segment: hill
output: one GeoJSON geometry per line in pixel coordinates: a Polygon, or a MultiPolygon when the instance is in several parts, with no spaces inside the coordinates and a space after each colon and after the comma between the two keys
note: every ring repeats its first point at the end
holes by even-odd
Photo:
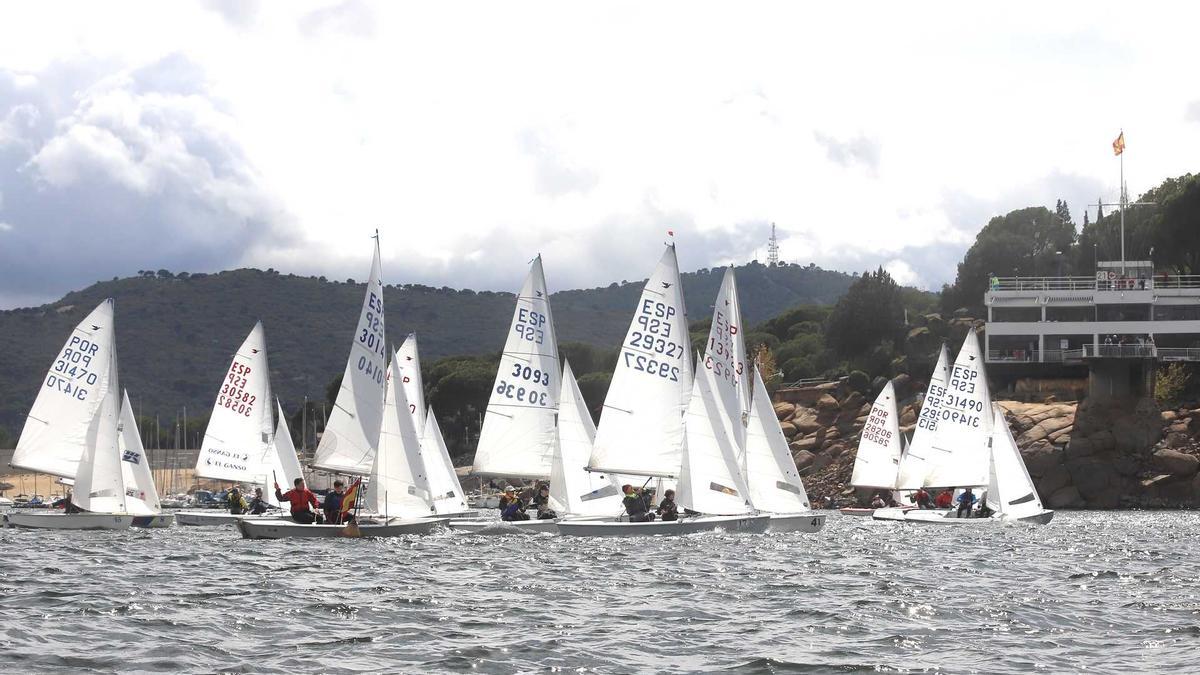
{"type": "MultiPolygon", "coordinates": [[[[105,297],[115,298],[121,381],[143,416],[171,418],[186,405],[190,416],[207,416],[220,378],[233,352],[257,320],[263,320],[269,343],[273,386],[289,412],[297,409],[303,397],[324,400],[326,385],[344,369],[351,329],[362,303],[364,285],[253,269],[242,269],[213,274],[174,274],[165,270],[101,282],[40,307],[0,311],[0,333],[6,347],[0,355],[0,437],[5,427],[14,442],[47,368],[73,326],[105,297]]],[[[395,345],[413,330],[419,335],[423,360],[428,364],[447,355],[499,352],[513,311],[514,294],[409,285],[385,288],[388,339],[395,345]]],[[[798,304],[828,304],[837,300],[853,282],[853,276],[810,266],[789,265],[773,267],[752,263],[736,268],[746,324],[758,323],[798,304]]],[[[623,336],[643,281],[614,283],[606,287],[553,293],[552,301],[560,340],[614,348],[623,336]]],[[[704,269],[682,275],[691,320],[708,318],[723,270],[704,269]]]]}

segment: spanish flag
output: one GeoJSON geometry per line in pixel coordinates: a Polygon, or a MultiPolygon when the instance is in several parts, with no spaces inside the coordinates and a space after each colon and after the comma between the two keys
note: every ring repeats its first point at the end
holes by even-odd
{"type": "Polygon", "coordinates": [[[1125,147],[1124,135],[1122,130],[1119,136],[1114,140],[1112,144],[1114,155],[1118,156],[1122,154],[1125,147]]]}
{"type": "Polygon", "coordinates": [[[343,495],[340,512],[343,521],[346,514],[353,511],[357,502],[361,488],[361,477],[353,482],[343,495]]]}

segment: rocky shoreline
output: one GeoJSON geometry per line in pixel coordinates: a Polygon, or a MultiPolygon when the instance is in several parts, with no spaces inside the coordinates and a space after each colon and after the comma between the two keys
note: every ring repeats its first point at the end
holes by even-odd
{"type": "MultiPolygon", "coordinates": [[[[1044,504],[1053,509],[1200,508],[1200,409],[1160,410],[1152,398],[1131,402],[1107,403],[1049,401],[1042,403],[999,401],[1044,504]]],[[[775,411],[812,499],[831,497],[840,502],[869,500],[869,490],[856,492],[849,484],[858,440],[875,394],[887,381],[878,377],[865,392],[857,390],[846,379],[797,389],[780,390],[776,395],[775,411]]],[[[896,392],[902,433],[910,437],[921,408],[924,386],[903,373],[892,380],[896,392]]]]}

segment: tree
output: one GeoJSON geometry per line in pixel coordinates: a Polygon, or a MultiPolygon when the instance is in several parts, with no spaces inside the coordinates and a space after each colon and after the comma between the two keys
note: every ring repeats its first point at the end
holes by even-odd
{"type": "Polygon", "coordinates": [[[904,314],[899,287],[889,273],[881,267],[872,273],[865,273],[854,282],[830,313],[825,330],[825,344],[836,353],[844,357],[851,357],[859,354],[883,341],[894,342],[902,337],[904,324],[904,314]]]}

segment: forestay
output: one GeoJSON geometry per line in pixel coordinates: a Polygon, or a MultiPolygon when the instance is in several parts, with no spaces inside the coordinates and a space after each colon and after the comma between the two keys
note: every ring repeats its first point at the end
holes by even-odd
{"type": "Polygon", "coordinates": [[[379,435],[378,450],[374,457],[364,501],[366,510],[391,517],[412,518],[432,515],[428,482],[421,453],[421,443],[414,426],[403,387],[391,366],[386,376],[388,387],[384,406],[382,427],[379,435]]]}
{"type": "Polygon", "coordinates": [[[675,477],[679,475],[682,449],[685,441],[683,420],[692,388],[693,374],[686,314],[674,245],[669,245],[645,285],[623,344],[607,394],[589,465],[593,471],[633,475],[675,477]]]}
{"type": "Polygon", "coordinates": [[[938,360],[931,374],[912,440],[901,460],[897,488],[903,490],[914,490],[927,484],[926,480],[932,468],[932,459],[945,453],[934,453],[931,448],[934,435],[942,409],[949,377],[949,352],[944,342],[940,349],[938,360]]]}
{"type": "Polygon", "coordinates": [[[474,474],[546,479],[549,475],[554,443],[555,417],[557,413],[560,381],[557,342],[541,260],[539,255],[534,261],[517,298],[516,306],[483,422],[472,469],[474,474]]]}
{"type": "Polygon", "coordinates": [[[428,480],[434,511],[438,514],[462,513],[468,510],[463,489],[456,473],[441,431],[433,411],[429,409],[423,416],[425,420],[421,442],[421,453],[428,480]]]}
{"type": "Polygon", "coordinates": [[[338,394],[315,455],[314,467],[336,473],[365,474],[370,471],[378,442],[383,415],[386,363],[384,308],[378,235],[376,235],[374,256],[361,310],[338,394]]]}
{"type": "Polygon", "coordinates": [[[724,412],[722,419],[726,424],[728,433],[734,445],[740,466],[744,465],[743,459],[747,417],[749,410],[749,392],[745,342],[741,327],[741,313],[734,271],[730,266],[725,272],[713,309],[711,326],[702,361],[705,368],[714,374],[715,392],[724,412]]]}
{"type": "Polygon", "coordinates": [[[150,462],[143,445],[127,392],[123,392],[119,425],[119,448],[121,460],[122,477],[126,498],[125,502],[128,513],[134,515],[159,515],[162,511],[159,497],[152,475],[150,462]]]}
{"type": "Polygon", "coordinates": [[[925,482],[929,487],[982,486],[988,483],[988,448],[992,427],[991,399],[976,332],[972,329],[968,334],[951,370],[930,448],[932,469],[925,482]]]}
{"type": "Polygon", "coordinates": [[[810,510],[809,500],[786,439],[774,410],[772,402],[756,366],[753,375],[754,386],[746,436],[746,477],[751,501],[758,510],[773,513],[793,513],[810,510]]]}
{"type": "Polygon", "coordinates": [[[1043,513],[1044,509],[1012,433],[1005,419],[1003,410],[997,405],[993,404],[994,409],[991,454],[991,476],[987,498],[989,506],[1005,519],[1017,519],[1030,517],[1043,513]]]}
{"type": "Polygon", "coordinates": [[[218,391],[195,467],[196,475],[202,478],[264,485],[270,478],[270,470],[262,461],[269,451],[273,453],[272,442],[274,426],[265,335],[261,322],[257,322],[233,357],[218,391]]]}
{"type": "Polygon", "coordinates": [[[899,430],[897,409],[893,384],[889,381],[874,401],[861,433],[851,480],[851,484],[858,487],[867,487],[893,489],[897,481],[902,449],[902,438],[899,430]]]}
{"type": "Polygon", "coordinates": [[[614,476],[586,471],[586,466],[592,450],[596,429],[569,364],[564,362],[557,430],[557,438],[550,482],[551,507],[560,515],[591,516],[615,516],[621,513],[623,496],[614,476]]]}
{"type": "Polygon", "coordinates": [[[91,440],[88,444],[79,463],[71,498],[72,504],[85,511],[99,513],[127,513],[125,486],[121,465],[121,454],[119,446],[119,388],[114,350],[109,350],[110,370],[110,381],[96,415],[92,420],[88,433],[91,440]]]}
{"type": "Polygon", "coordinates": [[[76,326],[49,368],[26,420],[10,464],[16,468],[68,478],[76,477],[78,463],[94,437],[89,435],[102,400],[108,392],[114,342],[113,299],[106,299],[76,326]]]}
{"type": "Polygon", "coordinates": [[[723,413],[721,403],[716,399],[714,377],[711,371],[704,369],[697,373],[686,417],[686,438],[679,475],[677,501],[680,506],[708,515],[736,515],[750,512],[754,509],[749,500],[749,492],[737,462],[734,446],[720,417],[723,413]]]}

